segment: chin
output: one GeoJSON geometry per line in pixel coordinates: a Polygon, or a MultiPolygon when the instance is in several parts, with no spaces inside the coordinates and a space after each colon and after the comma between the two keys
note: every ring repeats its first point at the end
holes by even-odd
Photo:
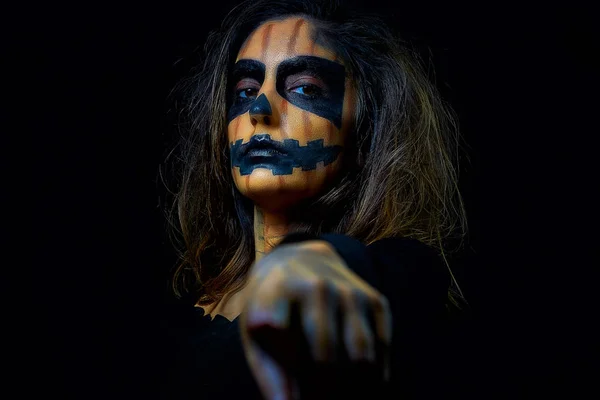
{"type": "Polygon", "coordinates": [[[303,171],[296,171],[290,175],[273,175],[271,170],[261,168],[257,168],[248,175],[240,175],[236,171],[235,182],[237,187],[241,194],[250,199],[259,207],[273,211],[282,211],[290,208],[306,199],[317,195],[324,183],[316,181],[303,171]]]}

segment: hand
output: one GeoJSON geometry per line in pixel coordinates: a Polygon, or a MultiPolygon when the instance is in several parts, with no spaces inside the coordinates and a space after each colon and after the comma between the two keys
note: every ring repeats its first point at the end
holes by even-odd
{"type": "Polygon", "coordinates": [[[330,244],[324,241],[307,241],[299,244],[286,244],[276,248],[253,266],[250,272],[245,306],[240,316],[240,327],[243,346],[251,370],[266,399],[325,398],[328,390],[338,394],[341,387],[349,388],[353,385],[367,384],[367,376],[375,377],[375,381],[389,380],[389,351],[392,322],[387,299],[348,268],[330,244]],[[353,372],[358,373],[357,379],[351,378],[353,372]]]}

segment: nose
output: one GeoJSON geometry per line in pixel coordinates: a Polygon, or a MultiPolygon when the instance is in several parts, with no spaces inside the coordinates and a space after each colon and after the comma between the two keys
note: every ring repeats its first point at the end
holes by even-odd
{"type": "Polygon", "coordinates": [[[270,104],[265,94],[263,93],[254,101],[249,110],[249,114],[253,125],[260,123],[265,125],[269,125],[273,122],[272,119],[272,109],[270,104]]]}

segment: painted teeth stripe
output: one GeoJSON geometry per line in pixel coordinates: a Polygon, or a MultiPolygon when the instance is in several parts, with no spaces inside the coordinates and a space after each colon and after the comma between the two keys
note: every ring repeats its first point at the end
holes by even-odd
{"type": "MultiPolygon", "coordinates": [[[[304,171],[312,170],[316,169],[317,163],[322,161],[325,167],[335,161],[338,157],[341,151],[342,147],[338,145],[324,146],[324,139],[315,140],[308,142],[306,146],[299,146],[299,141],[292,139],[286,139],[279,143],[287,153],[283,155],[275,155],[266,157],[243,155],[250,143],[242,144],[243,139],[239,139],[230,146],[231,167],[240,167],[240,175],[250,175],[255,168],[263,168],[270,169],[274,175],[289,175],[293,173],[293,168],[300,168],[304,171]]],[[[263,140],[273,141],[268,133],[260,135],[263,140]]]]}

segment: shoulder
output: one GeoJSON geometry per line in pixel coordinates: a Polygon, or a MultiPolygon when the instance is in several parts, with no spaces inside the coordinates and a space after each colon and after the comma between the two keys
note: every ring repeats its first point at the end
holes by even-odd
{"type": "Polygon", "coordinates": [[[450,275],[437,250],[416,239],[410,238],[391,237],[382,239],[367,245],[358,240],[343,234],[323,234],[318,238],[328,241],[346,262],[351,269],[377,288],[388,289],[388,285],[393,285],[398,289],[403,289],[407,292],[417,291],[429,295],[432,291],[445,294],[450,283],[450,275]]]}
{"type": "Polygon", "coordinates": [[[343,234],[329,233],[318,235],[303,233],[291,233],[281,243],[291,243],[309,240],[323,240],[331,244],[347,265],[351,269],[367,282],[381,291],[401,291],[407,294],[412,293],[418,296],[431,296],[432,292],[446,297],[450,279],[449,272],[435,249],[418,240],[412,238],[388,237],[366,245],[359,240],[343,234]]]}

